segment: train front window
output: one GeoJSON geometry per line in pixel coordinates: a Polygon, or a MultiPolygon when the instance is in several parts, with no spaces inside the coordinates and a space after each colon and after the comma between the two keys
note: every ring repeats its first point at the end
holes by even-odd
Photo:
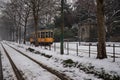
{"type": "Polygon", "coordinates": [[[39,32],[39,36],[42,38],[49,38],[53,37],[53,32],[51,31],[45,31],[47,32],[44,31],[40,33],[39,32]]]}
{"type": "Polygon", "coordinates": [[[46,32],[46,37],[49,37],[49,32],[46,32]]]}
{"type": "Polygon", "coordinates": [[[49,37],[53,37],[53,32],[50,32],[51,36],[49,37]]]}
{"type": "Polygon", "coordinates": [[[52,33],[48,32],[48,36],[50,39],[51,35],[51,34],[52,33]]]}
{"type": "Polygon", "coordinates": [[[39,32],[39,38],[41,38],[41,32],[39,32]]]}
{"type": "Polygon", "coordinates": [[[43,32],[41,32],[41,38],[45,38],[45,33],[43,32]]]}

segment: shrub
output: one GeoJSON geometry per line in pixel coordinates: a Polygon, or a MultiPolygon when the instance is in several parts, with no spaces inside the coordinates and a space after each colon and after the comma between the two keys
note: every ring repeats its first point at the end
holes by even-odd
{"type": "Polygon", "coordinates": [[[66,67],[75,67],[77,63],[77,62],[72,61],[74,60],[68,59],[66,60],[65,60],[62,62],[65,68],[66,67]]]}
{"type": "Polygon", "coordinates": [[[34,52],[35,50],[29,47],[27,50],[31,51],[29,52],[34,52]]]}

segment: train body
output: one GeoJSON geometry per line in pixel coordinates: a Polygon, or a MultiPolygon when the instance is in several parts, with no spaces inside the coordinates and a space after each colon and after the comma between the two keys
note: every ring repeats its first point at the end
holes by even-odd
{"type": "MultiPolygon", "coordinates": [[[[48,30],[44,29],[46,30],[41,30],[37,31],[37,40],[40,45],[46,45],[44,46],[51,45],[53,43],[54,39],[53,36],[54,38],[53,34],[54,36],[53,31],[54,30],[48,30]]],[[[31,32],[30,42],[31,44],[35,44],[35,32],[33,32],[32,34],[31,32]]]]}

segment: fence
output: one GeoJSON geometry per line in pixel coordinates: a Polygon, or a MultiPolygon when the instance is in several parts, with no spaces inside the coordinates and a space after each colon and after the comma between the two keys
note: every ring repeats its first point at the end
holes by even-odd
{"type": "MultiPolygon", "coordinates": [[[[80,51],[82,50],[78,48],[81,46],[88,46],[88,52],[85,53],[88,53],[88,57],[91,57],[91,54],[97,53],[97,50],[95,51],[93,51],[91,47],[95,46],[97,48],[98,47],[97,43],[96,45],[91,43],[83,45],[79,45],[79,43],[75,43],[65,42],[64,45],[64,47],[67,51],[67,55],[71,54],[70,53],[70,50],[72,50],[76,51],[76,55],[79,56],[79,51],[80,51]],[[73,44],[77,46],[74,48],[74,49],[70,47],[70,44],[73,44]]],[[[110,48],[114,49],[110,52],[107,52],[107,56],[109,56],[113,58],[113,61],[114,63],[116,58],[120,58],[120,54],[116,53],[116,47],[119,48],[120,48],[120,46],[116,46],[114,43],[112,46],[108,45],[106,45],[106,48],[112,47],[110,48]]],[[[57,44],[55,42],[53,46],[55,52],[57,48],[60,48],[60,45],[57,46],[57,44]]]]}

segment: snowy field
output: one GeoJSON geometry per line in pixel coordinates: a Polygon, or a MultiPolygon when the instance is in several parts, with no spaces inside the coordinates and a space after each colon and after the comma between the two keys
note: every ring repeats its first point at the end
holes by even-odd
{"type": "MultiPolygon", "coordinates": [[[[81,43],[80,47],[79,45],[78,48],[78,54],[77,56],[76,47],[77,49],[76,44],[79,42],[69,42],[69,44],[65,43],[64,46],[64,50],[65,54],[64,55],[60,55],[60,43],[56,43],[52,45],[51,50],[49,50],[49,47],[44,47],[38,46],[40,47],[34,47],[34,45],[26,44],[28,45],[19,44],[12,42],[5,42],[4,46],[9,52],[9,53],[13,59],[14,59],[15,63],[23,73],[26,78],[26,80],[58,80],[55,76],[51,74],[37,66],[37,65],[18,53],[13,50],[14,49],[9,48],[6,44],[8,44],[17,49],[21,51],[25,54],[50,67],[60,72],[64,73],[68,76],[74,80],[106,80],[110,79],[112,80],[114,77],[114,80],[120,80],[120,57],[115,59],[115,62],[113,62],[113,58],[109,56],[108,57],[107,59],[103,59],[103,60],[96,59],[97,54],[96,53],[97,50],[96,43],[92,43],[93,46],[89,47],[91,48],[91,54],[89,58],[89,48],[88,43],[81,43]],[[35,50],[32,52],[29,51],[29,47],[30,48],[35,50]],[[72,61],[71,63],[67,62],[64,62],[68,60],[72,61]],[[45,57],[45,55],[49,55],[51,57],[45,57]],[[69,47],[69,52],[68,49],[68,45],[69,47]],[[36,53],[39,52],[41,53],[36,53]],[[30,76],[29,78],[27,77],[30,76]]],[[[1,46],[0,49],[2,53],[2,57],[4,76],[5,79],[10,80],[14,79],[15,80],[15,76],[12,71],[11,67],[8,60],[5,55],[3,50],[1,46]]],[[[113,43],[111,43],[110,42],[106,44],[110,46],[106,48],[107,50],[107,54],[108,54],[112,55],[113,51],[113,46],[112,48],[113,43]]],[[[116,55],[119,56],[118,54],[120,54],[120,47],[116,47],[115,49],[116,55]]],[[[120,43],[114,43],[116,46],[120,46],[120,43]]]]}

